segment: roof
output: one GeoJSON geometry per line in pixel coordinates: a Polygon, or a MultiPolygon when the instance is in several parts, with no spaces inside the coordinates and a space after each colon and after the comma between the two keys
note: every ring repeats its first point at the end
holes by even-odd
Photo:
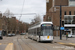
{"type": "Polygon", "coordinates": [[[47,23],[54,24],[52,22],[41,22],[41,24],[47,23]]]}
{"type": "Polygon", "coordinates": [[[41,24],[45,24],[49,23],[50,24],[54,24],[51,22],[41,22],[37,23],[31,26],[28,30],[36,28],[41,26],[41,24]]]}

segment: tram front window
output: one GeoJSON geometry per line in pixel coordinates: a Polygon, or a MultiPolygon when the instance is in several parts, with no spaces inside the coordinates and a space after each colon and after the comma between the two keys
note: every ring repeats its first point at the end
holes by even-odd
{"type": "Polygon", "coordinates": [[[42,35],[45,36],[53,36],[53,30],[51,26],[42,26],[42,35]]]}

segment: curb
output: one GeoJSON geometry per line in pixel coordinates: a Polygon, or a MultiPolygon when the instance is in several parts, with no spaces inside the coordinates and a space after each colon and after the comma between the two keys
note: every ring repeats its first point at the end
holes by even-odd
{"type": "Polygon", "coordinates": [[[67,46],[71,46],[75,48],[75,44],[71,43],[67,43],[57,42],[53,42],[56,43],[61,44],[67,46]]]}

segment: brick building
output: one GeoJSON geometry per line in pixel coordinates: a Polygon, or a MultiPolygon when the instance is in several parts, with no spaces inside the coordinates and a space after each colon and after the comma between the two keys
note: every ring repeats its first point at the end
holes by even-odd
{"type": "MultiPolygon", "coordinates": [[[[61,26],[63,26],[67,29],[68,33],[75,33],[75,28],[74,30],[75,24],[74,26],[75,21],[74,23],[75,11],[75,3],[74,5],[75,1],[75,0],[48,0],[50,1],[46,3],[47,7],[46,5],[46,15],[44,16],[43,21],[52,21],[54,26],[54,28],[58,29],[54,31],[54,35],[58,35],[56,36],[60,35],[60,32],[58,28],[59,28],[60,24],[60,4],[62,7],[61,8],[62,18],[61,22],[62,22],[61,26]],[[72,27],[72,25],[73,25],[73,26],[72,27]]],[[[64,32],[64,31],[62,31],[62,35],[64,32]]],[[[66,32],[67,31],[65,31],[65,32],[66,32]]]]}
{"type": "Polygon", "coordinates": [[[0,11],[0,30],[2,30],[2,13],[0,11]]]}

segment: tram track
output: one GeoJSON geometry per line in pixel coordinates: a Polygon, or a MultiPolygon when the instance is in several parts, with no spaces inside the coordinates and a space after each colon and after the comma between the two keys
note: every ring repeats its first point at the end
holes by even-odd
{"type": "Polygon", "coordinates": [[[21,37],[17,37],[19,38],[17,39],[20,47],[21,49],[19,50],[32,50],[32,48],[26,43],[22,40],[22,36],[19,36],[21,37]],[[18,41],[18,39],[19,39],[19,40],[18,41]],[[23,43],[23,44],[22,45],[22,43],[23,43]]]}
{"type": "Polygon", "coordinates": [[[29,50],[33,50],[32,49],[28,44],[29,43],[26,43],[21,39],[24,44],[29,48],[31,49],[29,50]]]}
{"type": "Polygon", "coordinates": [[[24,50],[23,49],[19,41],[18,40],[20,38],[17,38],[18,46],[19,44],[20,50],[24,50]]]}
{"type": "Polygon", "coordinates": [[[45,50],[49,50],[44,46],[43,47],[40,43],[39,45],[37,44],[39,46],[45,49],[45,50]]]}
{"type": "Polygon", "coordinates": [[[40,46],[40,49],[45,50],[49,50],[49,47],[54,48],[52,47],[56,45],[48,43],[40,43],[36,42],[36,45],[34,41],[35,40],[30,40],[33,42],[29,42],[29,39],[25,39],[25,37],[21,36],[17,38],[19,45],[19,46],[21,49],[19,50],[23,50],[25,49],[22,47],[28,48],[24,50],[40,50],[39,49],[40,46]],[[31,43],[34,42],[34,44],[31,43]],[[38,47],[34,47],[37,46],[38,46],[38,47]],[[29,43],[30,43],[30,44],[29,45],[29,43]],[[33,45],[34,45],[34,46],[33,47],[33,45]],[[51,46],[50,47],[50,45],[51,45],[51,46]]]}
{"type": "MultiPolygon", "coordinates": [[[[41,47],[45,49],[43,50],[50,50],[48,49],[44,46],[40,44],[39,43],[41,42],[37,42],[36,40],[37,44],[35,44],[41,47]],[[38,45],[38,44],[39,44],[40,45],[38,45]]],[[[31,40],[30,38],[30,40],[35,42],[35,40],[31,40]]]]}
{"type": "MultiPolygon", "coordinates": [[[[47,48],[41,45],[38,45],[38,42],[37,45],[45,49],[45,50],[49,50],[47,48]]],[[[34,41],[33,39],[32,41],[34,41]]],[[[32,47],[31,45],[30,47],[32,47]]],[[[36,48],[35,50],[37,50],[36,48]]],[[[27,43],[27,42],[26,41],[26,43],[27,43]]],[[[35,48],[35,47],[34,46],[34,48],[35,48]]]]}
{"type": "Polygon", "coordinates": [[[29,44],[28,45],[28,41],[27,43],[24,39],[21,38],[21,39],[25,44],[26,45],[32,50],[36,50],[37,50],[37,49],[29,44]],[[33,48],[34,48],[35,49],[33,49],[33,48]]]}
{"type": "MultiPolygon", "coordinates": [[[[21,40],[32,50],[34,50],[31,48],[33,48],[33,46],[29,45],[28,42],[24,41],[21,37],[21,40]]],[[[39,45],[38,44],[37,42],[37,45],[41,47],[45,49],[45,50],[49,50],[47,48],[39,44],[39,45]]],[[[35,50],[37,50],[35,47],[34,48],[34,49],[35,50]]],[[[32,39],[32,41],[33,41],[33,40],[32,39]]]]}

